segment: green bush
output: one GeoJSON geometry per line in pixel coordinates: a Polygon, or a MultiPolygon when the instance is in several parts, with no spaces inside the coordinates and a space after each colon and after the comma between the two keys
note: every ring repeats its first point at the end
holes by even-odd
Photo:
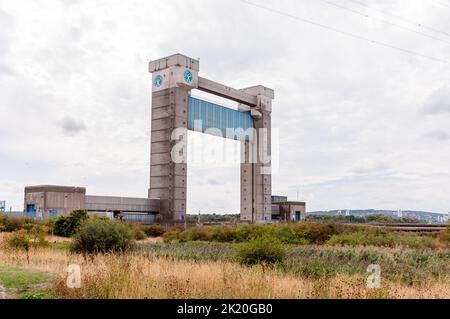
{"type": "Polygon", "coordinates": [[[32,245],[30,237],[27,233],[27,232],[22,230],[11,234],[11,235],[7,240],[8,247],[19,250],[24,250],[28,252],[32,245]]]}
{"type": "Polygon", "coordinates": [[[199,241],[211,241],[211,237],[210,233],[207,228],[201,227],[197,227],[186,230],[179,234],[179,238],[180,242],[199,241]]]}
{"type": "Polygon", "coordinates": [[[42,228],[39,226],[34,227],[34,228],[27,230],[22,229],[22,230],[13,233],[7,238],[6,242],[7,248],[18,250],[23,250],[26,254],[28,265],[29,263],[29,251],[31,247],[45,247],[49,245],[45,238],[45,234],[42,232],[42,228]]]}
{"type": "Polygon", "coordinates": [[[68,216],[61,216],[57,218],[53,225],[53,234],[57,236],[66,237],[70,237],[75,234],[80,225],[88,219],[87,211],[83,210],[77,210],[79,211],[74,211],[68,216]]]}
{"type": "Polygon", "coordinates": [[[329,240],[333,235],[337,235],[342,233],[346,231],[351,231],[354,226],[336,223],[298,223],[292,226],[293,231],[296,235],[297,238],[302,238],[307,240],[311,243],[318,244],[322,244],[329,240]]]}
{"type": "Polygon", "coordinates": [[[89,254],[116,252],[125,252],[133,248],[135,244],[134,235],[132,230],[128,225],[111,220],[97,219],[93,219],[85,222],[80,226],[74,237],[71,247],[71,251],[78,253],[89,254]]]}
{"type": "Polygon", "coordinates": [[[244,225],[236,227],[228,226],[196,227],[187,230],[180,233],[176,232],[172,232],[164,237],[175,237],[183,242],[194,241],[231,242],[240,243],[249,241],[260,238],[273,238],[278,240],[285,244],[293,244],[302,245],[311,243],[322,244],[332,237],[332,235],[339,234],[353,229],[352,226],[335,223],[322,224],[324,223],[301,223],[292,225],[244,225]]]}
{"type": "Polygon", "coordinates": [[[36,223],[31,219],[29,218],[17,217],[9,217],[5,216],[2,214],[0,214],[0,231],[7,232],[13,232],[18,231],[22,229],[27,225],[32,225],[36,223]]]}
{"type": "Polygon", "coordinates": [[[438,244],[438,240],[437,239],[430,236],[418,236],[414,234],[397,234],[395,240],[395,244],[397,245],[411,248],[422,249],[428,248],[429,249],[433,249],[437,248],[438,244]]]}
{"type": "Polygon", "coordinates": [[[168,231],[163,234],[163,239],[165,243],[170,243],[174,241],[178,241],[180,239],[180,235],[182,232],[182,231],[177,229],[173,229],[168,231]]]}
{"type": "Polygon", "coordinates": [[[340,234],[334,235],[325,243],[332,245],[365,246],[372,246],[391,247],[400,246],[418,249],[435,249],[438,245],[438,240],[430,236],[420,236],[413,234],[396,233],[385,229],[365,227],[364,229],[354,232],[347,232],[340,234]]]}
{"type": "Polygon", "coordinates": [[[361,231],[352,233],[348,233],[333,235],[331,237],[327,242],[327,244],[332,245],[338,245],[345,246],[343,245],[356,246],[371,246],[394,247],[396,244],[396,239],[393,234],[388,232],[381,229],[377,229],[377,230],[373,232],[361,231]]]}
{"type": "Polygon", "coordinates": [[[160,225],[146,225],[148,226],[143,226],[142,228],[145,234],[149,237],[158,237],[162,236],[165,232],[165,229],[160,225]]]}
{"type": "Polygon", "coordinates": [[[2,213],[0,213],[0,232],[4,231],[3,230],[4,225],[6,218],[6,216],[2,213]]]}
{"type": "Polygon", "coordinates": [[[212,227],[210,230],[210,238],[212,241],[219,242],[231,242],[236,241],[236,229],[231,227],[225,226],[219,226],[217,227],[212,227]]]}
{"type": "MultiPolygon", "coordinates": [[[[341,223],[323,223],[305,222],[285,225],[276,224],[270,225],[256,225],[226,226],[196,227],[187,230],[179,229],[173,229],[164,235],[165,242],[170,242],[176,240],[182,242],[201,241],[231,243],[242,243],[261,238],[271,238],[285,244],[290,244],[301,245],[312,244],[321,245],[327,243],[332,245],[369,246],[385,246],[389,247],[398,246],[402,246],[414,248],[436,248],[438,244],[438,240],[430,236],[419,236],[407,234],[398,234],[391,231],[371,226],[359,225],[352,225],[341,223]]],[[[441,235],[439,240],[444,243],[448,242],[447,236],[448,232],[446,232],[441,235]]]]}
{"type": "Polygon", "coordinates": [[[241,264],[246,265],[255,265],[259,264],[266,265],[270,265],[282,263],[286,259],[287,255],[286,248],[280,243],[271,238],[257,238],[259,239],[254,239],[249,242],[238,244],[236,245],[234,255],[235,259],[241,264]]]}
{"type": "Polygon", "coordinates": [[[130,225],[130,227],[133,233],[134,238],[137,240],[143,240],[147,238],[147,236],[143,230],[142,230],[140,226],[134,225],[130,225]]]}
{"type": "Polygon", "coordinates": [[[446,245],[450,247],[450,223],[446,231],[441,232],[439,235],[439,241],[440,241],[446,245]]]}

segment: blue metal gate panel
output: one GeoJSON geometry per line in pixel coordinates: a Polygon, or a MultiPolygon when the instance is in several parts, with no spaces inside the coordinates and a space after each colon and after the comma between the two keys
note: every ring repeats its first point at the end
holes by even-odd
{"type": "MultiPolygon", "coordinates": [[[[242,112],[225,107],[209,102],[195,98],[189,96],[188,113],[188,129],[193,130],[199,130],[195,126],[195,121],[202,121],[201,131],[204,133],[208,129],[214,128],[220,130],[223,138],[231,138],[237,140],[252,140],[253,138],[252,130],[246,131],[254,127],[254,122],[250,112],[242,112]],[[242,129],[243,131],[236,131],[237,135],[230,137],[226,137],[227,129],[242,129]],[[247,131],[247,135],[243,132],[247,131]]],[[[215,136],[219,134],[211,134],[215,136]]]]}
{"type": "Polygon", "coordinates": [[[28,204],[26,208],[27,216],[31,218],[35,218],[36,216],[36,209],[34,204],[28,204]]]}
{"type": "Polygon", "coordinates": [[[49,212],[50,219],[51,218],[53,218],[57,217],[58,214],[57,209],[51,209],[49,212]]]}

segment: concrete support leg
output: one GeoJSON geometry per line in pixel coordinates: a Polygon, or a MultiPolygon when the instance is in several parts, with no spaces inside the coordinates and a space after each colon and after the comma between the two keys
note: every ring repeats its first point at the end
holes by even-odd
{"type": "Polygon", "coordinates": [[[252,142],[245,142],[242,151],[241,156],[245,156],[245,160],[241,166],[241,220],[256,223],[264,223],[272,221],[272,203],[271,198],[272,192],[271,159],[271,122],[272,100],[275,97],[273,91],[261,86],[252,87],[242,90],[245,92],[251,94],[257,97],[258,105],[252,109],[252,115],[254,115],[254,125],[256,136],[252,142]],[[246,161],[250,156],[250,162],[246,161]]]}
{"type": "MultiPolygon", "coordinates": [[[[151,157],[150,180],[149,198],[160,198],[161,202],[160,215],[163,221],[170,221],[181,222],[185,218],[186,210],[186,204],[187,166],[186,162],[182,163],[176,162],[172,159],[171,152],[178,140],[172,140],[172,135],[175,129],[181,128],[186,130],[185,137],[173,136],[177,139],[183,138],[187,146],[187,113],[189,89],[181,87],[179,88],[172,88],[153,93],[152,114],[151,149],[151,157]]],[[[186,148],[184,152],[186,155],[186,148]]]]}

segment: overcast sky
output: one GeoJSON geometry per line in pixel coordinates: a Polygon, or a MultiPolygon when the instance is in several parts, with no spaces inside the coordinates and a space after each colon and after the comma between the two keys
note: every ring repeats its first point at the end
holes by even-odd
{"type": "MultiPolygon", "coordinates": [[[[85,186],[89,194],[146,197],[149,183],[149,143],[151,92],[151,76],[147,73],[148,61],[179,52],[200,60],[200,75],[236,88],[261,84],[274,89],[277,95],[273,105],[273,126],[280,131],[280,170],[273,177],[273,193],[306,200],[308,211],[323,209],[412,209],[442,212],[450,211],[450,63],[450,28],[450,0],[381,1],[357,0],[370,8],[349,0],[251,1],[300,18],[343,31],[348,35],[234,0],[56,1],[0,0],[0,197],[16,210],[22,210],[24,186],[42,184],[85,186]],[[419,28],[409,21],[424,24],[419,28]],[[372,40],[385,45],[372,43],[361,38],[372,40]]],[[[239,166],[219,168],[205,165],[191,166],[188,175],[188,212],[239,212],[239,166]]]]}

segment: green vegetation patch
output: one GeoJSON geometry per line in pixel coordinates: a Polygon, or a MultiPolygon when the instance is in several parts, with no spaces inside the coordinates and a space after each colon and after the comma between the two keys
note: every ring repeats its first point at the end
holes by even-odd
{"type": "Polygon", "coordinates": [[[235,259],[241,264],[251,266],[260,264],[265,265],[269,265],[282,264],[288,256],[288,252],[285,246],[278,241],[274,241],[273,239],[269,238],[258,238],[249,242],[237,244],[235,248],[234,255],[235,259]]]}
{"type": "Polygon", "coordinates": [[[156,257],[161,258],[172,258],[191,261],[206,261],[211,260],[215,261],[222,260],[227,260],[231,261],[232,259],[231,255],[234,249],[232,244],[222,243],[188,242],[190,243],[175,243],[167,244],[169,243],[157,244],[141,244],[138,246],[141,251],[148,253],[150,253],[156,257]]]}
{"type": "MultiPolygon", "coordinates": [[[[364,247],[317,245],[292,245],[288,247],[288,255],[276,266],[283,272],[293,274],[300,277],[326,277],[336,274],[351,274],[367,275],[367,267],[371,264],[377,264],[381,266],[383,278],[393,281],[411,284],[423,282],[430,279],[445,278],[450,280],[450,250],[439,250],[380,247],[368,246],[364,247]]],[[[235,247],[240,244],[208,242],[185,242],[187,243],[139,244],[140,252],[157,257],[196,261],[219,260],[236,261],[235,247]]],[[[243,253],[243,260],[247,260],[247,256],[253,259],[261,258],[258,247],[246,247],[243,253]]]]}
{"type": "Polygon", "coordinates": [[[51,243],[50,246],[55,249],[62,250],[69,250],[71,246],[71,242],[61,242],[57,243],[51,243]]]}
{"type": "Polygon", "coordinates": [[[73,237],[73,241],[71,245],[71,250],[76,253],[91,254],[114,252],[125,252],[133,248],[135,244],[135,234],[132,228],[125,224],[111,220],[103,219],[90,219],[82,223],[77,232],[73,237]]]}
{"type": "Polygon", "coordinates": [[[274,240],[279,241],[283,244],[302,245],[315,244],[320,245],[327,244],[335,246],[349,246],[353,247],[360,246],[395,247],[399,246],[404,247],[422,249],[436,249],[450,244],[450,236],[447,232],[443,232],[440,236],[429,234],[410,234],[394,232],[394,231],[367,225],[358,225],[339,223],[328,223],[304,222],[303,223],[287,224],[219,226],[195,227],[186,230],[182,229],[173,229],[163,234],[163,238],[166,243],[180,242],[203,242],[238,243],[249,242],[256,239],[265,238],[270,238],[274,240]]]}
{"type": "Polygon", "coordinates": [[[5,265],[0,265],[0,282],[6,289],[11,290],[15,290],[19,291],[28,289],[31,286],[45,283],[49,281],[51,277],[46,274],[23,269],[5,265]]]}
{"type": "Polygon", "coordinates": [[[54,294],[50,291],[46,290],[39,290],[35,291],[30,291],[18,294],[16,298],[19,299],[53,299],[55,298],[54,294]]]}
{"type": "Polygon", "coordinates": [[[81,225],[84,222],[88,219],[87,211],[83,210],[77,210],[79,211],[74,211],[68,216],[61,216],[56,219],[53,224],[53,234],[57,236],[66,237],[70,237],[75,234],[77,230],[81,225]]]}

